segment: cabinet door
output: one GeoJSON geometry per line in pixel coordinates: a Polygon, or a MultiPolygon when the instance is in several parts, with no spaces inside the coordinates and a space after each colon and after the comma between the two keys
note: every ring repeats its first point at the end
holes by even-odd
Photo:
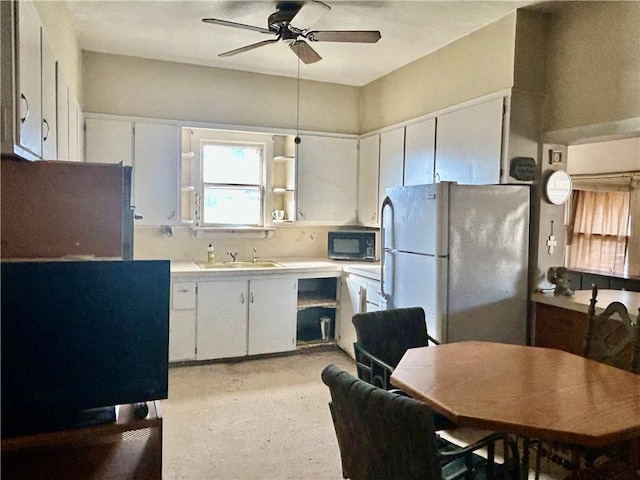
{"type": "Polygon", "coordinates": [[[56,67],[56,122],[57,144],[57,159],[63,161],[69,160],[69,108],[68,101],[69,89],[65,79],[61,71],[59,64],[57,62],[56,67]]]}
{"type": "Polygon", "coordinates": [[[434,179],[435,145],[436,119],[428,119],[413,124],[407,125],[405,132],[404,185],[411,185],[428,184],[433,183],[434,179]]]}
{"type": "Polygon", "coordinates": [[[69,134],[69,161],[76,161],[80,160],[79,149],[79,137],[81,134],[81,129],[78,116],[79,106],[75,96],[70,89],[69,91],[68,100],[68,116],[69,124],[68,122],[69,134]]]}
{"type": "Polygon", "coordinates": [[[436,181],[455,181],[462,184],[498,184],[500,180],[501,154],[502,148],[503,109],[503,99],[499,98],[440,116],[437,120],[436,147],[436,181]]]}
{"type": "Polygon", "coordinates": [[[134,134],[134,204],[143,217],[137,224],[142,225],[177,225],[181,224],[180,215],[180,203],[181,189],[179,184],[181,151],[180,144],[180,130],[178,126],[172,125],[136,123],[134,134]]]}
{"type": "Polygon", "coordinates": [[[297,280],[284,278],[282,279],[250,279],[248,353],[250,355],[296,350],[297,292],[297,280]]]}
{"type": "Polygon", "coordinates": [[[246,356],[247,350],[248,282],[243,280],[202,282],[198,283],[197,304],[197,360],[246,356]]]}
{"type": "Polygon", "coordinates": [[[191,310],[171,310],[170,315],[169,346],[169,362],[192,360],[196,359],[196,309],[191,310]]]}
{"type": "Polygon", "coordinates": [[[341,283],[339,323],[337,329],[337,345],[355,359],[353,344],[356,340],[356,332],[352,322],[353,315],[361,312],[363,307],[362,300],[363,300],[362,293],[363,285],[356,275],[348,275],[342,279],[341,283]]]}
{"type": "Polygon", "coordinates": [[[17,47],[18,65],[18,101],[19,145],[23,148],[37,157],[42,157],[42,127],[41,123],[42,117],[41,92],[41,25],[34,3],[26,1],[15,2],[18,9],[18,32],[17,37],[18,43],[17,47]]]}
{"type": "MultiPolygon", "coordinates": [[[[118,163],[122,162],[126,166],[132,166],[133,130],[133,126],[131,122],[118,120],[96,119],[90,118],[85,120],[85,161],[92,163],[118,163]]],[[[68,134],[73,135],[71,128],[68,134]]],[[[68,115],[73,115],[70,111],[68,115]]]]}
{"type": "Polygon", "coordinates": [[[380,137],[380,168],[379,181],[378,210],[380,210],[381,205],[386,195],[385,190],[390,187],[402,186],[403,182],[404,141],[404,126],[396,129],[382,133],[380,137]]]}
{"type": "Polygon", "coordinates": [[[378,226],[378,175],[379,169],[380,135],[376,134],[368,137],[361,138],[359,142],[358,181],[358,223],[367,226],[378,226]]]}
{"type": "Polygon", "coordinates": [[[57,160],[57,132],[56,109],[56,59],[45,32],[43,29],[42,34],[42,133],[42,158],[46,160],[57,160]]]}
{"type": "Polygon", "coordinates": [[[357,139],[320,136],[304,135],[301,142],[297,147],[297,172],[298,183],[297,187],[298,211],[296,220],[329,224],[355,224],[357,219],[356,213],[357,139]]]}

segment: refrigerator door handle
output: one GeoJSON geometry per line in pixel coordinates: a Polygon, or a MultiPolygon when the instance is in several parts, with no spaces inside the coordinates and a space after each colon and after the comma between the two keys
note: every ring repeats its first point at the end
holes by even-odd
{"type": "MultiPolygon", "coordinates": [[[[381,266],[381,296],[385,301],[389,299],[389,295],[385,291],[384,285],[385,269],[385,254],[391,250],[386,247],[385,241],[386,237],[385,226],[385,207],[389,206],[393,218],[393,205],[389,196],[386,196],[382,203],[381,210],[380,218],[381,234],[381,252],[380,256],[381,266]]],[[[392,237],[394,232],[391,232],[392,237]]]]}

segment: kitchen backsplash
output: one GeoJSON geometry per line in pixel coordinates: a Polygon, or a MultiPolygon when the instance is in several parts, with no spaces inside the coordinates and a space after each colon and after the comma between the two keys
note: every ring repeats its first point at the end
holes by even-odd
{"type": "Polygon", "coordinates": [[[274,229],[271,238],[244,238],[239,235],[235,237],[229,233],[219,238],[195,238],[193,231],[187,227],[174,227],[172,236],[167,235],[162,227],[156,227],[136,226],[134,233],[134,259],[168,259],[174,261],[195,261],[204,262],[207,258],[207,248],[210,242],[214,247],[217,262],[230,260],[226,252],[230,251],[239,253],[238,259],[244,261],[252,259],[253,247],[257,249],[258,258],[264,259],[289,258],[325,258],[327,253],[327,232],[336,228],[315,226],[299,227],[286,227],[274,229]]]}

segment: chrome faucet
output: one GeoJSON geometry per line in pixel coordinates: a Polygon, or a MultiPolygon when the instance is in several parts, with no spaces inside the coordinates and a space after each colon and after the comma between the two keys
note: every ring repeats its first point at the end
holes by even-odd
{"type": "Polygon", "coordinates": [[[257,262],[258,258],[257,253],[257,249],[255,248],[253,248],[253,253],[252,262],[255,263],[257,262]]]}
{"type": "Polygon", "coordinates": [[[231,251],[227,251],[227,254],[231,257],[233,262],[237,262],[238,260],[237,261],[238,256],[238,252],[232,253],[231,251]]]}

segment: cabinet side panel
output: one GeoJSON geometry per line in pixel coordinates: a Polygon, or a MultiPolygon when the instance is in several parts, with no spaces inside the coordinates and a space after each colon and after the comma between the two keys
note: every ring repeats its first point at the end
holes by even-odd
{"type": "Polygon", "coordinates": [[[60,162],[29,162],[3,159],[1,165],[1,212],[2,244],[1,257],[6,258],[51,258],[69,255],[92,255],[96,257],[122,257],[122,188],[122,168],[116,165],[100,165],[60,162]]]}

